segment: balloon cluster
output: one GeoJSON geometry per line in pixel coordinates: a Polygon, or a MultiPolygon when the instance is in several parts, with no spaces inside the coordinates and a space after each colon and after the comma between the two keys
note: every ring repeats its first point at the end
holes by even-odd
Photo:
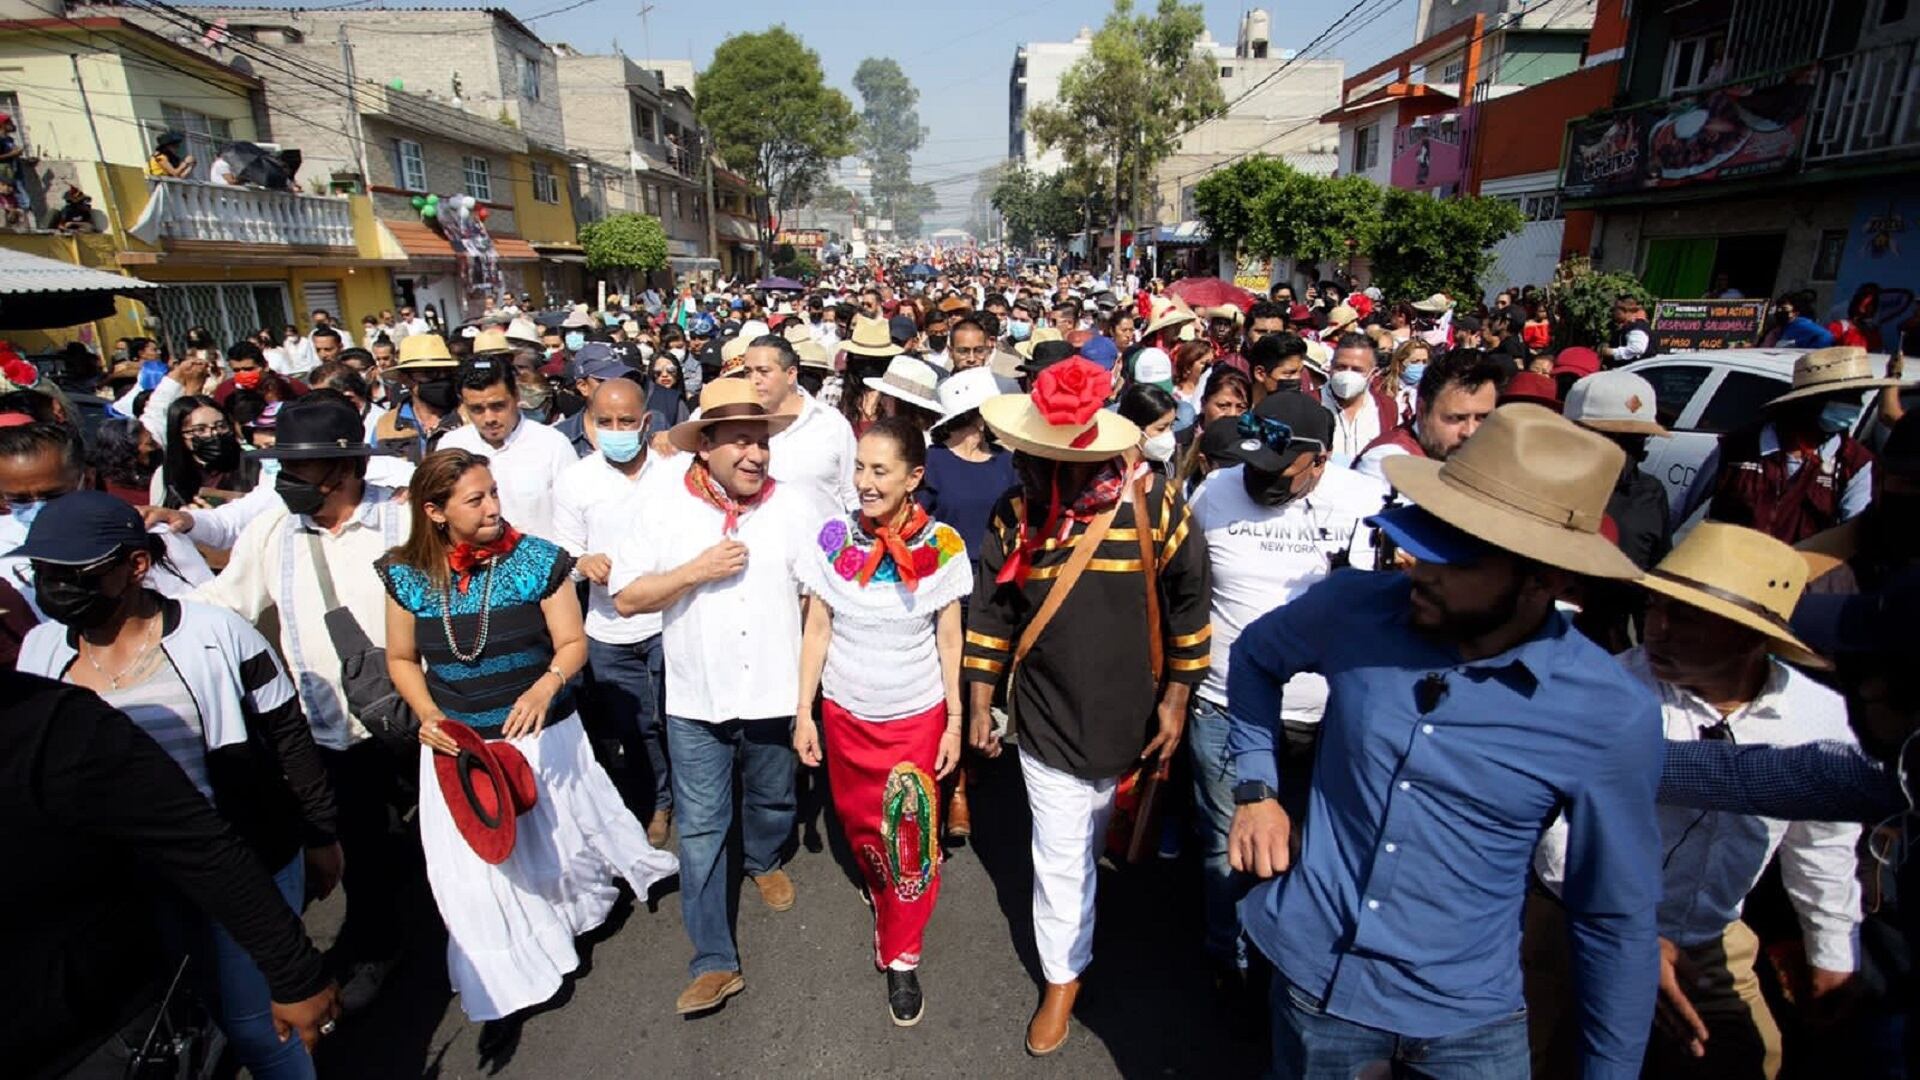
{"type": "MultiPolygon", "coordinates": [[[[489,209],[467,194],[455,194],[444,200],[444,209],[453,213],[457,219],[464,222],[471,216],[485,222],[491,214],[489,209]]],[[[437,194],[428,194],[423,196],[417,195],[411,199],[411,203],[424,219],[432,220],[439,217],[443,208],[443,202],[437,194]]]]}

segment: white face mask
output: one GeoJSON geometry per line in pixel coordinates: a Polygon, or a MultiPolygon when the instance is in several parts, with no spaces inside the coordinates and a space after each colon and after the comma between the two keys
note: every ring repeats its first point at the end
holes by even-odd
{"type": "Polygon", "coordinates": [[[1142,453],[1149,460],[1155,462],[1166,462],[1172,460],[1176,447],[1176,436],[1169,430],[1146,438],[1142,441],[1142,453]]]}
{"type": "Polygon", "coordinates": [[[1343,369],[1332,373],[1329,379],[1329,387],[1334,397],[1341,401],[1350,401],[1365,391],[1369,378],[1360,372],[1349,369],[1343,369]]]}

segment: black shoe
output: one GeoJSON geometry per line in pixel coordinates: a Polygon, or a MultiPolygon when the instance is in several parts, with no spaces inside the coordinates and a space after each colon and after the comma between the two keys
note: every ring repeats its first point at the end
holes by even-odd
{"type": "Polygon", "coordinates": [[[892,1021],[896,1026],[907,1027],[917,1024],[921,1018],[925,1002],[914,970],[901,971],[888,969],[886,973],[888,1003],[892,1021]]]}

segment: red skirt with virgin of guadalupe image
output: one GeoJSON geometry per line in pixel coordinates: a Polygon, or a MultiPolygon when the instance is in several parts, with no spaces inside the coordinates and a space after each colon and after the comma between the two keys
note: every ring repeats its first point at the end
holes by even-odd
{"type": "Polygon", "coordinates": [[[940,858],[937,784],[934,779],[935,761],[947,718],[944,701],[912,716],[884,722],[862,721],[829,699],[822,702],[823,738],[835,812],[863,871],[874,906],[876,967],[916,967],[921,957],[923,932],[938,899],[940,858]]]}

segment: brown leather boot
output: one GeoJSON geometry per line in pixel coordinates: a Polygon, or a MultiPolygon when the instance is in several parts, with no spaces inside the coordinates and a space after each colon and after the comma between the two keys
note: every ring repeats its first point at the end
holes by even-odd
{"type": "Polygon", "coordinates": [[[947,806],[945,821],[945,834],[952,839],[970,839],[971,831],[970,810],[967,793],[967,772],[963,769],[958,772],[956,782],[947,806]]]}
{"type": "Polygon", "coordinates": [[[1072,1010],[1080,987],[1078,980],[1065,983],[1047,983],[1042,1000],[1029,1024],[1026,1036],[1026,1050],[1033,1056],[1044,1056],[1054,1053],[1068,1040],[1072,1010]]]}
{"type": "Polygon", "coordinates": [[[796,895],[794,884],[788,874],[782,869],[775,869],[764,874],[751,878],[768,908],[776,912],[782,912],[790,909],[794,906],[796,895]]]}

